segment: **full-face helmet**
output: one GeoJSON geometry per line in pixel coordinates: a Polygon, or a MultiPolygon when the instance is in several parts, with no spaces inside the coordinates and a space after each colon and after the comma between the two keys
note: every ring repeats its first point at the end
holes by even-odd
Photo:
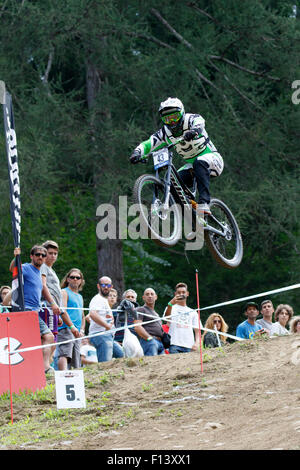
{"type": "Polygon", "coordinates": [[[177,98],[173,98],[169,97],[169,98],[161,103],[159,109],[159,113],[163,123],[169,128],[174,136],[180,135],[182,132],[185,113],[183,103],[177,98]]]}

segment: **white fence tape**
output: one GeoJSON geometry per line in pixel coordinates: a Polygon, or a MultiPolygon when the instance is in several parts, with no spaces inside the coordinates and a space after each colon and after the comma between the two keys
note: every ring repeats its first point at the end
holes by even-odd
{"type": "Polygon", "coordinates": [[[224,306],[248,300],[259,297],[267,296],[278,293],[298,288],[300,287],[300,284],[295,284],[286,287],[265,292],[245,297],[244,297],[229,301],[220,303],[210,306],[204,307],[200,309],[201,311],[216,308],[222,306],[224,306]]]}
{"type": "MultiPolygon", "coordinates": [[[[300,283],[285,287],[249,296],[240,298],[225,302],[202,308],[200,308],[200,311],[211,309],[218,307],[232,304],[248,300],[259,297],[268,296],[273,294],[295,289],[300,287],[300,283]]],[[[49,345],[41,345],[20,349],[15,350],[10,352],[10,355],[18,353],[31,351],[48,347],[56,346],[61,344],[65,344],[71,342],[102,335],[106,334],[109,332],[113,333],[124,330],[127,327],[123,326],[125,327],[116,328],[109,330],[78,338],[74,338],[58,343],[53,343],[49,345]]],[[[159,320],[172,323],[175,323],[188,326],[193,326],[183,322],[179,322],[171,319],[170,316],[157,318],[152,316],[148,314],[143,313],[143,315],[153,318],[155,318],[146,322],[140,323],[140,325],[148,324],[159,320]]],[[[243,341],[243,339],[236,336],[210,329],[204,328],[201,323],[200,328],[204,331],[209,331],[215,333],[217,336],[220,335],[233,339],[237,341],[243,341]]],[[[7,351],[0,351],[0,363],[3,356],[7,357],[7,351]]],[[[67,307],[70,309],[91,310],[88,308],[81,308],[83,309],[73,307],[71,308],[67,307]]],[[[136,325],[128,325],[127,328],[132,328],[136,325]]],[[[60,307],[61,309],[66,310],[65,307],[60,307]]],[[[198,313],[198,308],[194,310],[198,313]]],[[[117,311],[116,309],[111,311],[117,311]]],[[[5,312],[1,313],[5,315],[5,312]]]]}
{"type": "MultiPolygon", "coordinates": [[[[106,334],[110,332],[114,334],[119,331],[125,330],[125,326],[117,328],[114,328],[110,330],[107,330],[90,335],[85,336],[78,338],[74,338],[61,342],[43,345],[39,345],[15,350],[10,352],[10,355],[32,351],[49,347],[56,346],[61,344],[65,344],[76,341],[81,341],[82,339],[94,337],[106,334]]],[[[151,320],[144,322],[138,324],[142,326],[151,323],[158,321],[164,321],[169,323],[173,323],[181,325],[193,327],[193,325],[188,323],[172,320],[171,316],[161,317],[157,318],[149,314],[143,313],[143,315],[152,318],[151,320]]],[[[223,332],[217,332],[214,330],[208,329],[203,327],[201,322],[201,330],[205,331],[209,331],[214,333],[218,335],[222,335],[234,339],[238,341],[243,341],[243,339],[223,332]]],[[[0,361],[7,357],[8,351],[0,351],[0,361]]],[[[134,328],[135,324],[127,325],[127,328],[134,328]]]]}
{"type": "MultiPolygon", "coordinates": [[[[202,326],[202,322],[200,322],[200,326],[201,330],[215,333],[216,334],[221,336],[225,336],[233,339],[237,341],[243,341],[244,339],[233,335],[227,334],[229,333],[215,331],[214,329],[209,329],[202,326]]],[[[169,318],[172,316],[164,316],[166,317],[162,317],[162,320],[167,322],[174,323],[182,325],[194,327],[193,326],[192,324],[188,324],[184,322],[178,322],[169,318]]],[[[197,311],[196,309],[193,311],[197,311]]]]}
{"type": "MultiPolygon", "coordinates": [[[[11,354],[25,352],[41,349],[43,349],[47,347],[57,346],[58,345],[65,344],[76,341],[79,341],[86,338],[90,339],[91,337],[95,337],[110,333],[116,333],[116,332],[124,330],[126,327],[122,327],[118,328],[112,328],[111,330],[107,330],[90,335],[84,336],[77,338],[73,338],[69,340],[66,340],[62,342],[53,343],[51,344],[41,345],[15,350],[16,351],[9,353],[11,354]]],[[[153,320],[152,320],[142,323],[142,325],[151,323],[162,319],[157,317],[153,320]]],[[[129,325],[127,326],[128,328],[132,328],[136,325],[129,325]]]]}
{"type": "MultiPolygon", "coordinates": [[[[254,298],[266,296],[282,292],[295,289],[300,288],[300,283],[299,283],[297,284],[296,284],[281,288],[252,295],[232,300],[220,303],[205,307],[201,307],[200,310],[202,311],[214,308],[221,306],[224,306],[244,301],[249,300],[254,298]]],[[[81,310],[85,311],[85,310],[89,311],[91,309],[90,308],[68,307],[59,306],[60,310],[81,310]]],[[[117,309],[112,309],[113,313],[117,311],[117,309]]],[[[106,312],[106,310],[98,310],[96,311],[101,311],[106,312]]],[[[11,308],[11,306],[4,306],[7,308],[11,308]]]]}

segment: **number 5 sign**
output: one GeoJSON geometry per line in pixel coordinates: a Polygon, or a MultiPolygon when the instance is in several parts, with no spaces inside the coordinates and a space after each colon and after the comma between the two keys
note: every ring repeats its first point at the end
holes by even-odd
{"type": "Polygon", "coordinates": [[[56,395],[57,407],[58,409],[67,408],[85,408],[86,406],[84,383],[83,370],[72,370],[68,371],[55,371],[56,395]]]}

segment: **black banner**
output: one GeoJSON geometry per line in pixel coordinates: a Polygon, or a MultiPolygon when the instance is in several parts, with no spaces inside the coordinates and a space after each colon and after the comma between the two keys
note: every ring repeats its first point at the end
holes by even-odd
{"type": "MultiPolygon", "coordinates": [[[[20,192],[19,173],[18,164],[17,145],[15,128],[13,112],[12,99],[11,95],[4,89],[2,96],[3,111],[5,136],[8,165],[10,200],[10,204],[13,238],[15,247],[20,247],[21,221],[21,211],[20,192]]],[[[12,311],[24,311],[24,301],[23,280],[20,255],[17,255],[13,272],[12,289],[12,294],[11,301],[12,311]]]]}

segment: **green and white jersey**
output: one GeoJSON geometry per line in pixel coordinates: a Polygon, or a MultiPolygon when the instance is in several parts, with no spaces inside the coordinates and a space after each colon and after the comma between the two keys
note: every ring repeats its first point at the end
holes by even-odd
{"type": "Polygon", "coordinates": [[[176,151],[187,163],[191,163],[199,156],[208,153],[217,152],[217,150],[209,138],[205,128],[205,121],[203,117],[197,114],[192,114],[186,113],[184,120],[182,134],[179,136],[174,137],[168,127],[165,125],[156,132],[150,136],[148,140],[142,142],[137,148],[141,150],[141,155],[146,156],[150,153],[168,145],[176,143],[175,147],[176,151]],[[198,135],[192,140],[188,142],[183,140],[181,141],[183,135],[186,131],[193,129],[198,130],[198,135]]]}

